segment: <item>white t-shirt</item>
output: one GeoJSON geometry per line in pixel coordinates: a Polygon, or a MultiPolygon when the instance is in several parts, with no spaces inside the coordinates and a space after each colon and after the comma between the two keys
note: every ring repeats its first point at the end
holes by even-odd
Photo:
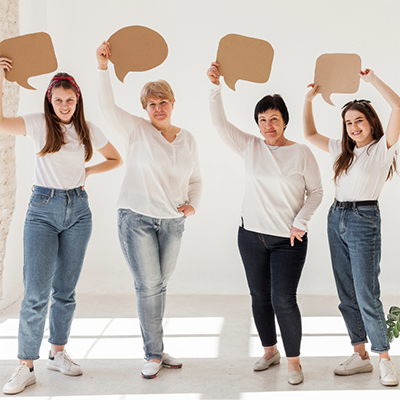
{"type": "MultiPolygon", "coordinates": [[[[45,118],[43,113],[35,113],[22,116],[24,120],[26,128],[26,135],[33,140],[36,158],[33,181],[35,185],[55,189],[67,190],[84,185],[85,175],[85,152],[83,146],[79,145],[79,140],[76,132],[73,123],[66,125],[66,132],[65,134],[67,143],[56,153],[51,153],[41,157],[38,154],[44,147],[46,140],[46,127],[45,118]]],[[[89,122],[88,123],[91,134],[92,145],[94,149],[98,149],[102,148],[108,143],[108,139],[96,125],[89,122]]]]}
{"type": "Polygon", "coordinates": [[[297,143],[289,146],[276,147],[267,145],[263,139],[247,133],[243,132],[227,121],[223,107],[220,86],[212,85],[210,92],[210,106],[212,121],[224,143],[241,156],[244,162],[246,171],[245,190],[241,213],[245,229],[266,234],[283,237],[290,237],[290,231],[292,226],[302,230],[307,230],[307,223],[322,201],[323,192],[320,174],[318,165],[311,151],[306,145],[297,143]]]}
{"type": "MultiPolygon", "coordinates": [[[[367,145],[360,148],[355,147],[354,150],[355,157],[351,166],[349,167],[348,172],[341,175],[335,188],[335,198],[339,201],[354,201],[377,200],[379,197],[387,177],[390,166],[392,164],[395,153],[398,148],[398,142],[388,149],[385,135],[378,142],[372,145],[367,145]]],[[[334,161],[339,156],[342,150],[342,141],[335,139],[329,139],[329,151],[334,161]]]]}
{"type": "Polygon", "coordinates": [[[187,130],[181,129],[172,143],[168,142],[158,130],[147,120],[129,113],[115,105],[113,93],[109,77],[108,70],[99,70],[99,95],[101,108],[111,128],[119,135],[126,145],[126,171],[117,205],[118,209],[129,209],[135,212],[154,218],[177,218],[184,215],[176,209],[184,204],[189,204],[198,210],[202,189],[202,182],[195,139],[187,130]]]}

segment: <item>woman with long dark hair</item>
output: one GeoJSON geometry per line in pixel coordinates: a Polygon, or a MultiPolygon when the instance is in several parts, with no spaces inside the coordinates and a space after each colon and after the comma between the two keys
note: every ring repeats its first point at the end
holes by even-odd
{"type": "Polygon", "coordinates": [[[332,265],[340,302],[339,308],[344,318],[354,351],[353,355],[337,367],[334,372],[339,375],[350,375],[372,371],[373,367],[365,347],[368,337],[371,342],[371,351],[379,354],[380,358],[379,366],[381,383],[389,386],[398,384],[398,378],[388,352],[390,347],[386,332],[385,316],[380,298],[380,289],[378,277],[380,273],[381,241],[381,223],[378,199],[386,180],[390,178],[396,169],[396,155],[400,130],[400,97],[374,74],[370,69],[366,69],[359,74],[364,81],[369,82],[377,89],[392,108],[387,128],[385,133],[376,112],[368,100],[354,100],[345,104],[341,113],[343,128],[341,140],[331,139],[318,133],[313,118],[312,101],[317,94],[318,85],[311,84],[311,90],[307,93],[304,109],[304,129],[306,139],[322,150],[330,153],[334,161],[335,199],[328,213],[328,234],[332,265]]]}
{"type": "Polygon", "coordinates": [[[207,71],[207,75],[212,84],[210,91],[210,109],[213,124],[224,143],[243,158],[246,171],[246,186],[241,213],[241,222],[238,233],[238,245],[252,299],[252,308],[254,319],[264,352],[263,356],[254,365],[254,371],[262,371],[280,362],[280,354],[277,348],[277,340],[275,315],[279,324],[288,364],[288,382],[293,385],[300,384],[304,378],[300,360],[300,350],[302,335],[301,315],[297,302],[297,290],[306,257],[308,240],[307,225],[322,199],[323,192],[318,165],[311,151],[307,146],[288,139],[286,130],[289,120],[289,113],[285,103],[280,95],[267,95],[256,104],[254,114],[255,121],[263,138],[243,132],[228,121],[225,115],[222,100],[218,63],[213,62],[207,71]]]}
{"type": "MultiPolygon", "coordinates": [[[[21,305],[18,340],[18,356],[20,364],[4,387],[3,392],[7,394],[15,394],[23,391],[25,387],[36,382],[33,362],[39,358],[39,350],[42,341],[50,293],[51,301],[49,320],[50,341],[51,346],[47,368],[68,375],[81,375],[83,370],[66,353],[65,348],[69,335],[75,307],[75,291],[92,229],[92,218],[87,195],[84,187],[87,177],[93,174],[109,171],[121,165],[123,159],[97,126],[85,120],[82,95],[79,87],[73,77],[64,73],[59,73],[53,77],[48,87],[44,100],[44,113],[30,114],[13,118],[3,118],[2,100],[0,96],[0,131],[5,134],[28,136],[34,143],[36,157],[33,192],[29,204],[24,227],[24,297],[21,305]],[[95,148],[106,160],[101,163],[85,168],[85,163],[91,159],[95,148]]],[[[5,71],[12,69],[12,60],[0,57],[0,91],[2,88],[5,71]]]]}

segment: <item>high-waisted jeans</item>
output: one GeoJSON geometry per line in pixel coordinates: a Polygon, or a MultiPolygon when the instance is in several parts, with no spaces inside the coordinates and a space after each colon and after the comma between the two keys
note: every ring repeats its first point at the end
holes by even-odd
{"type": "Polygon", "coordinates": [[[134,279],[136,293],[138,313],[144,345],[143,347],[146,360],[155,359],[161,360],[163,352],[163,319],[166,301],[166,292],[167,284],[175,268],[179,252],[182,236],[184,231],[185,217],[181,217],[170,219],[161,219],[145,216],[126,209],[118,209],[118,227],[120,244],[126,260],[134,279]]]}
{"type": "Polygon", "coordinates": [[[35,186],[29,204],[24,227],[24,261],[23,278],[25,291],[20,313],[18,344],[18,359],[35,360],[39,358],[39,351],[43,335],[50,294],[51,292],[51,303],[49,317],[50,343],[56,345],[63,345],[67,344],[76,303],[75,298],[75,290],[81,271],[85,254],[92,229],[92,218],[89,206],[87,193],[79,188],[68,190],[61,190],[35,186]]]}
{"type": "Polygon", "coordinates": [[[276,315],[279,325],[287,358],[300,356],[300,347],[302,334],[301,315],[297,303],[297,289],[306,257],[308,239],[305,233],[302,242],[295,240],[295,246],[290,246],[290,238],[268,235],[246,230],[239,226],[238,239],[239,249],[244,266],[252,300],[253,315],[260,339],[263,347],[270,347],[277,343],[275,320],[276,315]]]}
{"type": "Polygon", "coordinates": [[[379,206],[362,206],[351,208],[342,208],[337,206],[335,202],[331,207],[328,214],[328,234],[332,265],[338,294],[340,301],[339,308],[343,316],[353,346],[367,342],[367,334],[371,342],[371,351],[378,353],[386,353],[390,347],[386,332],[385,316],[380,298],[380,287],[378,278],[380,273],[381,243],[381,222],[379,206]]]}

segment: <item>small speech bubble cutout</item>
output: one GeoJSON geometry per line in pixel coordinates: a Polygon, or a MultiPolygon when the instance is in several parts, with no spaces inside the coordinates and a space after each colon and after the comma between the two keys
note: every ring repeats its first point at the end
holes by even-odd
{"type": "Polygon", "coordinates": [[[334,106],[330,98],[332,93],[354,93],[358,91],[360,78],[359,78],[358,74],[361,69],[361,59],[359,55],[355,54],[342,54],[324,54],[319,57],[316,62],[314,81],[314,83],[319,85],[318,90],[317,90],[328,104],[334,106]]]}
{"type": "Polygon", "coordinates": [[[270,75],[274,53],[273,48],[269,42],[262,40],[235,34],[229,34],[220,39],[217,57],[217,61],[220,65],[219,70],[220,74],[224,77],[225,82],[230,89],[235,90],[235,85],[238,80],[244,80],[257,83],[264,83],[268,81],[270,75]]]}
{"type": "Polygon", "coordinates": [[[41,75],[55,71],[58,65],[51,38],[47,33],[43,32],[38,33],[23,35],[3,40],[0,44],[0,56],[13,60],[12,64],[13,68],[9,71],[5,71],[5,78],[11,82],[16,82],[21,86],[27,89],[37,90],[29,84],[27,80],[31,77],[41,75]]]}
{"type": "Polygon", "coordinates": [[[163,37],[155,31],[143,26],[130,26],[121,29],[114,33],[108,40],[111,46],[111,54],[110,61],[114,64],[116,76],[122,83],[129,71],[146,71],[154,68],[164,62],[168,54],[168,47],[163,37]]]}

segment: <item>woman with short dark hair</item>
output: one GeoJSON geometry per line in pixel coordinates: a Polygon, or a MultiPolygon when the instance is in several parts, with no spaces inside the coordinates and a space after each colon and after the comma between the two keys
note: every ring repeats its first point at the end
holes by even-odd
{"type": "Polygon", "coordinates": [[[254,116],[263,138],[243,132],[227,121],[223,108],[219,78],[218,63],[213,62],[207,71],[207,75],[213,85],[210,92],[210,105],[212,121],[222,140],[233,150],[243,158],[246,170],[245,192],[238,235],[238,244],[252,299],[252,309],[255,322],[265,354],[254,364],[254,370],[260,371],[280,362],[275,324],[275,316],[277,317],[288,362],[289,375],[288,380],[290,384],[300,384],[304,378],[300,362],[300,345],[302,336],[300,311],[297,304],[297,289],[306,257],[307,247],[307,224],[322,200],[323,193],[318,165],[308,146],[286,139],[285,132],[289,119],[287,108],[280,95],[267,96],[260,100],[256,106],[254,116]]]}

